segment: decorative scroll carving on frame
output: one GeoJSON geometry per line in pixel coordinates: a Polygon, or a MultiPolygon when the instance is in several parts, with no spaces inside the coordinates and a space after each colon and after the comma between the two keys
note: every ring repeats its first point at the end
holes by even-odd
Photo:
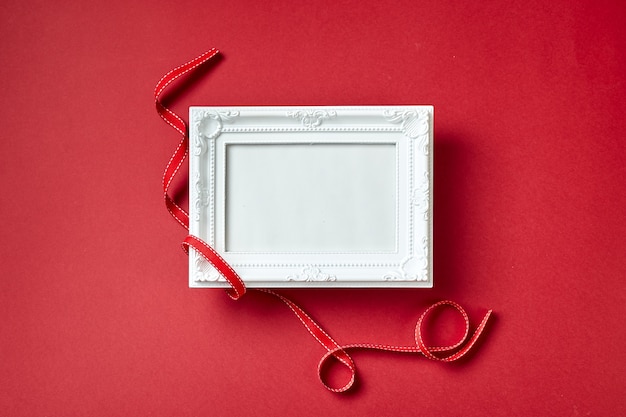
{"type": "Polygon", "coordinates": [[[196,172],[194,176],[194,186],[196,190],[198,197],[195,202],[196,211],[194,217],[196,221],[200,221],[200,214],[205,208],[209,206],[210,202],[210,196],[211,190],[203,184],[201,176],[199,172],[196,172]]]}
{"type": "Polygon", "coordinates": [[[335,281],[337,280],[336,276],[325,273],[320,270],[320,268],[312,266],[308,266],[304,268],[299,274],[286,276],[287,281],[313,282],[318,282],[322,281],[326,282],[335,281]]]}
{"type": "Polygon", "coordinates": [[[312,129],[316,128],[320,126],[324,120],[336,117],[337,113],[334,111],[318,110],[314,111],[308,110],[300,110],[296,111],[288,111],[286,117],[299,118],[301,122],[304,127],[312,129]]]}
{"type": "Polygon", "coordinates": [[[430,196],[430,186],[429,173],[425,172],[420,182],[417,186],[412,192],[411,201],[415,207],[417,212],[423,215],[424,220],[429,220],[430,196]]]}

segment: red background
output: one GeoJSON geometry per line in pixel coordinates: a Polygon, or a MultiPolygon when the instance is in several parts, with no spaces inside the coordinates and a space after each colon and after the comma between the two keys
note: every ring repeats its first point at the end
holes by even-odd
{"type": "Polygon", "coordinates": [[[1,106],[0,177],[3,183],[0,244],[0,414],[4,416],[85,415],[453,415],[625,415],[625,306],[626,167],[625,132],[626,7],[622,1],[373,1],[263,2],[242,0],[154,2],[113,0],[105,2],[10,0],[0,6],[1,106]],[[426,306],[440,299],[453,299],[466,307],[475,325],[489,307],[497,313],[478,349],[460,364],[433,363],[421,357],[367,352],[354,354],[361,382],[353,393],[339,396],[323,389],[314,371],[322,350],[284,306],[270,297],[254,293],[235,303],[220,290],[187,289],[187,259],[178,246],[185,234],[163,206],[160,178],[178,137],[154,112],[152,89],[164,72],[212,47],[221,48],[222,57],[169,103],[183,115],[189,105],[308,105],[435,104],[435,288],[431,290],[285,291],[323,324],[339,342],[411,343],[414,322],[426,306]]]}

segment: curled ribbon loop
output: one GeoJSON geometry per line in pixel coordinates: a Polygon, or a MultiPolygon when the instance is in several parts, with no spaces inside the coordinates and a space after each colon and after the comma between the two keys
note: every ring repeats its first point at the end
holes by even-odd
{"type": "MultiPolygon", "coordinates": [[[[292,301],[280,294],[268,289],[256,289],[279,299],[292,311],[309,333],[326,351],[318,365],[318,376],[323,385],[332,392],[345,392],[353,386],[356,379],[356,366],[347,351],[360,349],[421,354],[429,359],[446,362],[453,362],[468,353],[482,333],[492,312],[489,310],[467,343],[470,327],[469,317],[460,305],[451,301],[441,301],[432,305],[419,317],[415,330],[415,346],[399,346],[367,343],[340,345],[314,320],[301,308],[292,301]],[[423,324],[428,316],[435,310],[444,306],[452,307],[460,313],[465,322],[465,331],[463,337],[455,344],[448,346],[426,346],[422,333],[423,324]],[[333,387],[323,376],[323,370],[331,358],[336,360],[350,371],[350,378],[343,386],[333,387]],[[450,352],[449,356],[438,356],[434,353],[440,354],[450,352]]],[[[177,204],[169,194],[169,188],[173,179],[179,170],[187,155],[189,146],[187,126],[183,119],[165,106],[160,99],[163,92],[173,81],[186,74],[210,60],[218,54],[217,49],[211,49],[190,61],[172,70],[162,77],[156,85],[154,93],[156,109],[161,118],[181,135],[181,139],[174,153],[168,162],[162,180],[165,203],[168,210],[176,221],[188,230],[189,219],[186,211],[177,204]]],[[[196,236],[188,235],[181,244],[187,253],[190,247],[195,250],[209,262],[221,274],[231,287],[227,292],[230,297],[236,300],[242,297],[246,292],[246,285],[233,268],[208,244],[196,236]]]]}
{"type": "Polygon", "coordinates": [[[445,300],[436,303],[427,308],[418,319],[415,329],[415,337],[416,345],[412,346],[401,346],[364,343],[339,346],[329,350],[321,359],[318,365],[318,374],[323,384],[330,390],[336,392],[342,392],[347,390],[354,384],[356,377],[356,368],[351,359],[349,363],[344,363],[351,372],[351,379],[346,385],[340,388],[332,388],[322,377],[321,370],[325,365],[328,360],[340,354],[350,358],[346,351],[355,350],[372,350],[405,353],[412,353],[421,354],[429,359],[446,362],[451,362],[459,359],[469,352],[476,342],[483,331],[489,318],[492,313],[492,309],[488,311],[470,339],[463,347],[468,338],[470,329],[470,323],[468,315],[460,305],[452,301],[445,300]],[[423,325],[425,321],[435,310],[447,306],[453,307],[460,313],[465,323],[465,328],[463,336],[454,344],[446,346],[426,346],[423,339],[423,325]],[[449,356],[441,357],[435,355],[434,352],[453,352],[449,356]]]}
{"type": "Polygon", "coordinates": [[[483,331],[489,318],[492,313],[492,309],[486,313],[481,322],[468,342],[459,350],[455,352],[454,351],[461,347],[466,341],[469,335],[470,325],[469,317],[463,308],[458,304],[452,301],[445,300],[436,303],[430,306],[420,317],[416,326],[415,333],[416,344],[420,352],[428,359],[446,362],[451,362],[459,359],[467,354],[475,344],[483,331]],[[465,329],[463,337],[455,344],[443,347],[429,347],[425,345],[422,332],[423,322],[435,309],[446,306],[450,306],[457,310],[462,316],[465,323],[465,329]],[[434,354],[436,352],[453,352],[447,356],[441,357],[434,354]]]}

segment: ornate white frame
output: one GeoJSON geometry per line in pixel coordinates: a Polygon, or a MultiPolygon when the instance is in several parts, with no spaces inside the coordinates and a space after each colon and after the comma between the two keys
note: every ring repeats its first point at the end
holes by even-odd
{"type": "MultiPolygon", "coordinates": [[[[432,287],[432,210],[433,106],[371,106],[367,107],[190,107],[190,233],[211,244],[238,273],[249,287],[432,287]],[[229,252],[225,250],[225,206],[226,148],[229,144],[300,144],[312,142],[350,144],[356,146],[366,144],[394,144],[396,152],[396,243],[394,251],[380,252],[229,252]]],[[[227,283],[210,264],[194,251],[189,252],[189,287],[228,287],[227,283]]]]}

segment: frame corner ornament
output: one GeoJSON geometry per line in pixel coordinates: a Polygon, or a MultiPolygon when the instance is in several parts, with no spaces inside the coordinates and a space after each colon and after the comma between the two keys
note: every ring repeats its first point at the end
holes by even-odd
{"type": "Polygon", "coordinates": [[[223,279],[217,270],[212,266],[205,262],[202,257],[197,257],[195,261],[195,274],[193,278],[194,283],[199,284],[208,283],[212,283],[224,280],[223,279]]]}
{"type": "Polygon", "coordinates": [[[425,236],[422,240],[420,250],[404,258],[400,264],[398,269],[387,272],[383,276],[383,280],[388,281],[412,281],[425,282],[429,281],[428,239],[425,236]]]}
{"type": "Polygon", "coordinates": [[[424,156],[429,154],[429,144],[430,122],[429,112],[424,110],[414,110],[384,110],[383,115],[388,122],[396,124],[399,124],[405,137],[419,141],[424,156]]]}
{"type": "Polygon", "coordinates": [[[225,123],[233,123],[235,118],[240,115],[240,111],[205,111],[195,110],[191,121],[197,134],[197,139],[194,145],[194,155],[201,155],[206,149],[208,140],[215,140],[222,132],[225,123]]]}

